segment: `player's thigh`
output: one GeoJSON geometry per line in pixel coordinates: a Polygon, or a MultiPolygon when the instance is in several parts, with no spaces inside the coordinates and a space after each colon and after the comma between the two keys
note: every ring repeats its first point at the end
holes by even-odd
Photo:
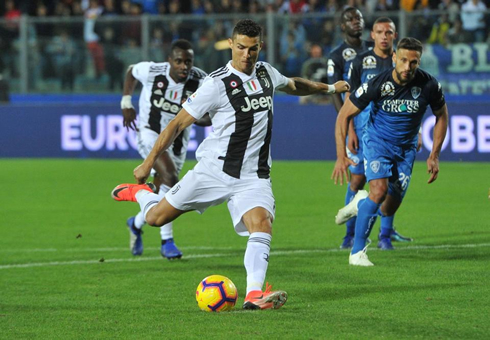
{"type": "Polygon", "coordinates": [[[393,153],[391,149],[388,145],[381,142],[377,140],[369,139],[365,138],[363,142],[364,167],[365,173],[366,178],[368,182],[375,179],[388,178],[392,177],[392,169],[395,162],[393,157],[393,153]]]}
{"type": "Polygon", "coordinates": [[[273,195],[271,183],[269,179],[251,179],[249,180],[239,180],[234,187],[233,193],[228,200],[228,207],[236,232],[240,235],[244,236],[249,234],[249,229],[253,229],[256,227],[252,227],[253,222],[260,223],[264,223],[262,217],[266,216],[270,221],[271,224],[274,219],[275,213],[275,199],[273,195]],[[257,217],[257,219],[250,219],[248,227],[243,220],[243,215],[255,208],[263,208],[269,215],[251,216],[252,217],[257,217]]]}
{"type": "Polygon", "coordinates": [[[406,194],[412,177],[412,173],[415,159],[416,155],[416,148],[415,147],[404,150],[401,150],[396,156],[396,166],[393,170],[393,174],[390,180],[389,191],[389,195],[393,196],[396,199],[401,202],[406,194]]]}
{"type": "Polygon", "coordinates": [[[218,205],[226,201],[231,194],[230,184],[225,182],[218,176],[216,171],[206,166],[203,162],[199,162],[194,168],[186,173],[184,177],[167,192],[165,196],[166,200],[175,208],[179,210],[186,211],[194,210],[201,213],[211,206],[218,205]]]}

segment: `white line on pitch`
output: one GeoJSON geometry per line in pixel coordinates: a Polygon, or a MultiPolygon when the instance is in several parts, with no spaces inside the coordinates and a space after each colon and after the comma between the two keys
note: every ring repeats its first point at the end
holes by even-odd
{"type": "MultiPolygon", "coordinates": [[[[33,263],[0,265],[0,270],[4,269],[21,268],[41,267],[65,265],[90,264],[126,262],[140,262],[147,261],[162,260],[162,257],[158,256],[159,257],[148,257],[126,258],[115,259],[93,260],[58,261],[48,262],[33,263]]],[[[431,249],[444,249],[467,248],[474,248],[489,247],[490,243],[486,243],[482,244],[472,244],[450,245],[420,246],[409,246],[396,248],[398,250],[408,250],[431,249]]],[[[336,248],[332,249],[300,250],[271,251],[271,255],[307,254],[316,253],[347,251],[336,248]]],[[[230,254],[193,254],[185,256],[185,259],[200,258],[221,257],[230,256],[230,254]]],[[[374,248],[370,250],[378,250],[374,248]]]]}
{"type": "MultiPolygon", "coordinates": [[[[103,248],[70,248],[66,249],[46,248],[22,249],[23,248],[11,249],[0,249],[0,253],[17,253],[56,252],[125,252],[129,251],[129,247],[107,247],[103,248]]],[[[226,250],[237,249],[232,247],[222,247],[200,246],[185,246],[179,247],[183,250],[226,250]]],[[[161,247],[145,247],[145,250],[159,250],[161,247]]]]}

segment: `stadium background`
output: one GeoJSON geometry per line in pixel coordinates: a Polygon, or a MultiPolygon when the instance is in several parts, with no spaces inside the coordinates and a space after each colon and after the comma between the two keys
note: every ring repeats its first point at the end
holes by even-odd
{"type": "MultiPolygon", "coordinates": [[[[6,0],[2,11],[3,17],[0,21],[0,92],[4,102],[0,107],[0,113],[3,122],[0,127],[1,157],[138,158],[133,134],[123,130],[119,106],[123,77],[128,65],[144,60],[165,61],[172,40],[184,37],[193,43],[196,54],[195,65],[209,72],[226,63],[230,56],[229,50],[216,43],[229,36],[237,19],[253,16],[265,29],[265,46],[260,58],[271,63],[287,76],[300,75],[317,80],[325,80],[327,56],[330,50],[342,41],[339,25],[339,12],[346,4],[354,4],[363,11],[366,22],[365,38],[368,38],[372,23],[378,16],[388,16],[396,22],[400,37],[413,36],[423,41],[425,48],[421,66],[440,79],[447,96],[450,115],[449,133],[441,156],[442,160],[488,161],[490,151],[490,116],[485,110],[490,98],[490,54],[488,50],[487,29],[488,13],[480,11],[482,27],[472,31],[462,29],[466,20],[477,20],[462,9],[462,4],[454,1],[433,2],[361,1],[354,2],[328,1],[146,1],[16,1],[6,0]],[[315,44],[321,47],[322,54],[313,52],[315,44]]],[[[333,132],[336,114],[328,98],[309,98],[302,100],[279,95],[276,99],[273,153],[274,159],[313,160],[331,160],[335,158],[333,132]]],[[[424,146],[419,159],[424,159],[431,147],[431,128],[433,121],[429,112],[423,126],[424,146]]],[[[189,153],[190,160],[194,157],[194,150],[208,131],[195,127],[189,153]]],[[[138,103],[136,93],[132,102],[138,103]]]]}

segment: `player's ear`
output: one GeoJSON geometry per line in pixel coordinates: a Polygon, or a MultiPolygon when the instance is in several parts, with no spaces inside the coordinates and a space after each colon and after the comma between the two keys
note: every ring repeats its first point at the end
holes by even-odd
{"type": "Polygon", "coordinates": [[[229,47],[232,48],[233,44],[233,40],[230,38],[228,38],[229,47]]]}
{"type": "Polygon", "coordinates": [[[396,63],[396,51],[394,51],[392,55],[392,59],[393,63],[396,63]]]}
{"type": "Polygon", "coordinates": [[[374,41],[375,39],[374,31],[372,30],[371,29],[370,35],[372,40],[374,41]]]}

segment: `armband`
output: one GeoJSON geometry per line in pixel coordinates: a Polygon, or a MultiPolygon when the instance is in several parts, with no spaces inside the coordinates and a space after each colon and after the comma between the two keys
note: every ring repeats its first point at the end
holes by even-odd
{"type": "Polygon", "coordinates": [[[330,94],[334,94],[336,93],[335,86],[333,85],[328,84],[328,86],[327,84],[328,88],[327,93],[330,94]]]}
{"type": "Polygon", "coordinates": [[[134,109],[131,99],[133,97],[130,95],[124,95],[121,100],[120,106],[121,104],[121,109],[134,109]]]}

